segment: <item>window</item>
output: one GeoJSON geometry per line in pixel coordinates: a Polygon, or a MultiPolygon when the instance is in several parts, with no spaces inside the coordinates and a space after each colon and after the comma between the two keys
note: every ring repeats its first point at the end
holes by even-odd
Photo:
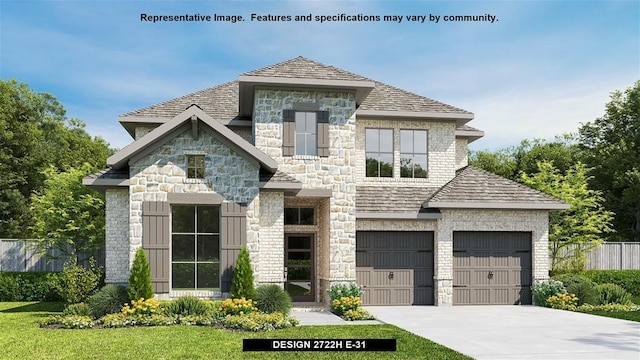
{"type": "Polygon", "coordinates": [[[427,158],[427,130],[400,130],[400,169],[401,177],[412,178],[426,178],[428,165],[427,158]]]}
{"type": "Polygon", "coordinates": [[[172,290],[188,290],[203,289],[207,290],[220,289],[220,206],[193,206],[177,205],[172,207],[171,267],[171,276],[172,290]]]}
{"type": "Polygon", "coordinates": [[[292,156],[296,155],[325,157],[330,155],[329,147],[329,112],[325,111],[293,110],[288,109],[283,111],[283,143],[282,148],[283,152],[283,156],[292,156]]]}
{"type": "Polygon", "coordinates": [[[316,112],[295,112],[295,130],[296,134],[295,143],[295,155],[311,155],[313,156],[317,154],[316,147],[317,138],[316,137],[316,130],[317,126],[316,119],[316,112]]]}
{"type": "Polygon", "coordinates": [[[204,155],[187,155],[187,178],[196,178],[200,179],[204,178],[204,155]]]}
{"type": "Polygon", "coordinates": [[[315,225],[315,213],[314,208],[285,208],[284,217],[284,225],[315,225]]]}
{"type": "Polygon", "coordinates": [[[366,129],[365,138],[366,143],[365,147],[366,157],[366,177],[393,177],[393,129],[366,129]]]}

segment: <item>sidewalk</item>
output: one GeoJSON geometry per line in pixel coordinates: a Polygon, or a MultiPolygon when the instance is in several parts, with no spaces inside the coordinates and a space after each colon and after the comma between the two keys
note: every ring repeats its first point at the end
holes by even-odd
{"type": "Polygon", "coordinates": [[[334,325],[374,325],[383,324],[379,321],[375,320],[349,321],[346,321],[328,310],[320,307],[294,307],[291,312],[290,315],[296,318],[300,321],[300,326],[334,325]]]}

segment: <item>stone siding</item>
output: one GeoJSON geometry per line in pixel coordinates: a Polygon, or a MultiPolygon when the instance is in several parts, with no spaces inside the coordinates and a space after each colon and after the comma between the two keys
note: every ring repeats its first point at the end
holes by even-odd
{"type": "Polygon", "coordinates": [[[329,282],[348,281],[355,281],[355,179],[353,158],[355,160],[355,92],[337,92],[331,91],[256,89],[253,115],[255,146],[278,162],[280,170],[291,175],[301,182],[304,188],[313,189],[332,189],[332,195],[329,201],[329,247],[330,259],[328,275],[329,282]],[[307,156],[282,156],[282,110],[292,109],[296,103],[313,103],[318,105],[320,110],[329,112],[330,157],[307,156]]]}
{"type": "Polygon", "coordinates": [[[391,120],[375,120],[358,118],[356,129],[356,149],[355,172],[358,185],[374,185],[387,186],[393,184],[400,186],[435,187],[443,186],[455,176],[456,147],[455,138],[455,124],[451,122],[443,122],[391,120]],[[366,177],[366,169],[365,134],[367,128],[386,129],[393,129],[394,137],[393,177],[387,178],[376,178],[366,177]],[[411,129],[428,130],[428,161],[427,178],[400,178],[400,133],[400,129],[411,129]]]}
{"type": "MultiPolygon", "coordinates": [[[[258,194],[259,168],[215,138],[208,132],[200,130],[198,138],[194,140],[189,129],[149,153],[133,161],[130,167],[130,254],[130,261],[132,261],[136,250],[141,246],[142,234],[142,201],[167,201],[167,193],[216,193],[222,196],[228,201],[247,204],[248,239],[253,239],[251,231],[257,232],[257,221],[251,218],[255,215],[255,201],[258,194]],[[186,178],[187,162],[187,155],[205,155],[204,179],[190,179],[186,178]]],[[[257,246],[249,247],[255,259],[257,252],[257,246]]]]}
{"type": "Polygon", "coordinates": [[[135,140],[138,140],[152,131],[157,127],[155,126],[137,126],[135,129],[135,137],[134,135],[135,140]]]}
{"type": "Polygon", "coordinates": [[[253,144],[253,130],[249,127],[241,127],[236,126],[228,128],[231,130],[235,133],[240,136],[245,140],[250,143],[253,144]]]}
{"type": "Polygon", "coordinates": [[[105,224],[106,235],[105,244],[105,282],[113,284],[127,284],[129,275],[129,254],[130,249],[129,242],[129,193],[127,188],[122,189],[107,189],[105,193],[105,211],[106,215],[105,224]]]}
{"type": "Polygon", "coordinates": [[[468,165],[468,143],[467,139],[456,139],[455,143],[456,149],[456,169],[459,169],[468,165]]]}

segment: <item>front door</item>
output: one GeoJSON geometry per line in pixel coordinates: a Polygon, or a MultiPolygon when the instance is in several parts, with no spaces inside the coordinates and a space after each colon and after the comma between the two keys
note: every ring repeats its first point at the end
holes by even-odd
{"type": "Polygon", "coordinates": [[[285,271],[286,277],[285,284],[285,288],[294,302],[314,301],[315,297],[314,268],[314,238],[313,234],[287,234],[285,237],[285,271]]]}

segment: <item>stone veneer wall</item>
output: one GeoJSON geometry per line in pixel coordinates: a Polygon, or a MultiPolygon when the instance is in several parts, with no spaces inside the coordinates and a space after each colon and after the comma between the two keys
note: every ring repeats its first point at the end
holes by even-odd
{"type": "Polygon", "coordinates": [[[254,111],[253,117],[255,146],[278,162],[280,170],[293,176],[303,183],[303,188],[316,189],[332,189],[332,194],[329,205],[329,244],[330,260],[328,276],[329,282],[354,281],[356,276],[355,271],[355,176],[354,172],[355,146],[355,92],[348,92],[301,90],[294,90],[258,88],[255,92],[254,111]],[[316,103],[321,110],[329,112],[330,157],[305,156],[282,157],[282,109],[292,109],[296,103],[316,103]]]}
{"type": "Polygon", "coordinates": [[[134,137],[136,141],[149,133],[157,127],[158,126],[137,126],[135,129],[135,135],[134,137]]]}
{"type": "Polygon", "coordinates": [[[442,186],[451,180],[455,175],[456,154],[455,131],[455,122],[438,122],[411,120],[375,120],[358,118],[356,129],[356,149],[355,172],[358,185],[374,185],[387,186],[391,185],[404,186],[437,187],[442,186]],[[365,133],[367,128],[394,129],[394,153],[393,178],[370,178],[366,177],[365,133]],[[411,129],[428,130],[428,175],[427,179],[400,178],[400,133],[400,129],[411,129]]]}
{"type": "Polygon", "coordinates": [[[468,165],[468,140],[463,138],[457,138],[455,142],[456,164],[456,169],[459,169],[468,165]]]}
{"type": "Polygon", "coordinates": [[[151,152],[134,161],[130,168],[130,194],[129,203],[130,207],[129,222],[129,261],[132,262],[136,251],[141,245],[142,237],[142,201],[167,201],[167,193],[216,193],[223,196],[228,201],[247,204],[247,246],[252,259],[257,259],[259,249],[257,244],[258,222],[258,194],[259,168],[216,139],[208,132],[200,130],[198,138],[194,140],[190,128],[151,152]],[[186,179],[187,158],[188,154],[205,155],[205,179],[186,179]]]}
{"type": "Polygon", "coordinates": [[[228,128],[231,130],[235,133],[240,136],[245,140],[250,143],[253,144],[253,131],[251,127],[241,127],[236,126],[228,128]]]}
{"type": "Polygon", "coordinates": [[[548,253],[548,212],[544,210],[532,210],[528,211],[520,210],[511,211],[507,210],[450,210],[442,209],[442,219],[438,220],[438,229],[436,233],[435,255],[435,277],[434,281],[437,293],[436,300],[436,305],[451,305],[453,301],[453,231],[527,231],[532,233],[532,271],[534,280],[548,279],[549,260],[548,253]]]}
{"type": "Polygon", "coordinates": [[[113,284],[127,284],[129,275],[129,254],[130,250],[129,241],[129,188],[123,188],[121,189],[106,189],[105,198],[106,217],[105,222],[106,237],[105,242],[105,282],[113,284]]]}

